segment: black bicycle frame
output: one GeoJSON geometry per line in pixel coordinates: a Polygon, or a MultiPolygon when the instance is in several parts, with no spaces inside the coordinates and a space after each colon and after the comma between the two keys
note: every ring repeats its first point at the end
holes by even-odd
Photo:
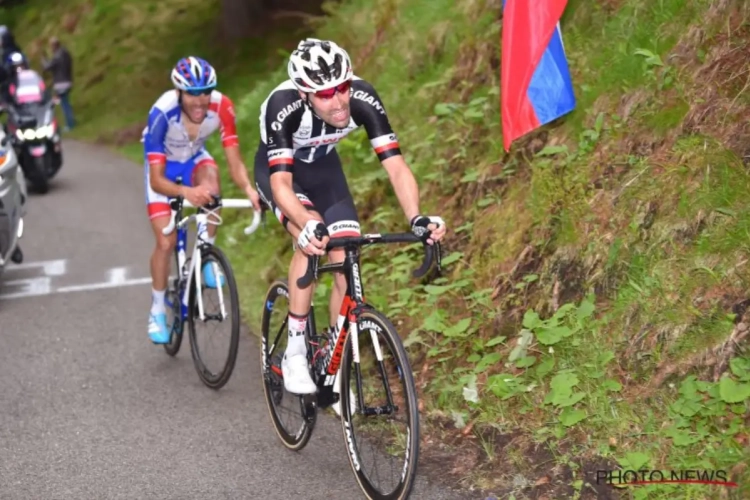
{"type": "MultiPolygon", "coordinates": [[[[340,329],[334,326],[333,336],[329,341],[326,358],[323,365],[323,373],[315,373],[320,391],[318,397],[320,406],[325,406],[336,402],[333,393],[333,379],[340,367],[345,345],[353,323],[363,308],[368,307],[365,300],[360,268],[360,247],[370,244],[381,243],[422,242],[419,238],[411,233],[381,234],[353,237],[331,238],[327,246],[327,251],[336,248],[345,248],[345,257],[343,261],[319,266],[319,256],[310,256],[306,274],[296,282],[302,288],[308,285],[322,273],[343,272],[347,281],[347,289],[339,313],[345,318],[340,329]]],[[[361,369],[358,363],[355,367],[359,400],[359,407],[364,415],[374,415],[389,414],[398,409],[393,404],[392,395],[382,360],[379,364],[379,370],[387,393],[388,405],[366,409],[363,399],[361,369]]],[[[412,274],[416,277],[421,277],[428,271],[436,257],[439,271],[441,258],[439,242],[429,246],[423,241],[425,256],[422,266],[412,274]]],[[[308,318],[308,338],[315,336],[317,330],[315,324],[314,313],[311,308],[308,318]]]]}

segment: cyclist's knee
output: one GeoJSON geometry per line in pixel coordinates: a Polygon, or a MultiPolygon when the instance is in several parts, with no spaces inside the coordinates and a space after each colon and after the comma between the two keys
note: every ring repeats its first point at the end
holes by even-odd
{"type": "MultiPolygon", "coordinates": [[[[337,292],[342,294],[346,292],[347,285],[346,276],[342,273],[338,272],[334,274],[334,286],[337,292]]],[[[338,248],[328,252],[328,261],[331,263],[339,263],[344,261],[345,257],[345,253],[343,249],[338,248]]]]}
{"type": "Polygon", "coordinates": [[[345,252],[343,248],[336,248],[329,251],[328,254],[328,258],[329,262],[334,263],[339,263],[344,261],[345,257],[345,252]]]}
{"type": "Polygon", "coordinates": [[[176,243],[176,239],[173,234],[169,236],[161,236],[157,237],[156,246],[156,251],[164,253],[170,253],[174,250],[176,243]]]}
{"type": "Polygon", "coordinates": [[[198,185],[205,186],[212,193],[216,195],[220,195],[220,186],[218,172],[218,168],[211,162],[196,168],[194,175],[194,185],[198,185]]]}
{"type": "Polygon", "coordinates": [[[347,289],[347,285],[346,276],[342,273],[334,273],[334,287],[337,293],[341,294],[345,294],[347,289]]]}
{"type": "Polygon", "coordinates": [[[217,196],[221,194],[220,185],[217,179],[208,178],[197,184],[206,187],[209,191],[211,193],[217,196]]]}

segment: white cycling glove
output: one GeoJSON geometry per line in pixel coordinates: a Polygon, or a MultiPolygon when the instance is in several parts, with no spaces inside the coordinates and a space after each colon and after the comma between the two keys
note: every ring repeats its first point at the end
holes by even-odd
{"type": "Polygon", "coordinates": [[[297,241],[298,247],[302,249],[306,248],[310,243],[311,240],[315,237],[320,240],[329,234],[324,224],[316,220],[309,220],[305,225],[300,234],[297,241]]]}
{"type": "Polygon", "coordinates": [[[426,228],[430,224],[436,224],[438,227],[445,226],[444,220],[438,216],[429,216],[416,215],[411,221],[411,229],[413,233],[423,241],[426,241],[429,237],[430,231],[426,228]]]}

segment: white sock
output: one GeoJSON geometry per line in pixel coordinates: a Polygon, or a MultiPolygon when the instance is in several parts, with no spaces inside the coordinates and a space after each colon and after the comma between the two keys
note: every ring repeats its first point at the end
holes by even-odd
{"type": "Polygon", "coordinates": [[[158,291],[152,288],[152,297],[151,314],[161,314],[166,312],[165,303],[165,294],[166,290],[158,291]]]}
{"type": "Polygon", "coordinates": [[[216,237],[215,235],[213,236],[208,236],[207,234],[206,239],[206,241],[212,245],[214,245],[216,237]]]}
{"type": "Polygon", "coordinates": [[[300,318],[297,316],[290,313],[288,317],[288,344],[285,353],[286,356],[302,355],[306,355],[306,347],[304,334],[307,323],[307,317],[300,318]]]}

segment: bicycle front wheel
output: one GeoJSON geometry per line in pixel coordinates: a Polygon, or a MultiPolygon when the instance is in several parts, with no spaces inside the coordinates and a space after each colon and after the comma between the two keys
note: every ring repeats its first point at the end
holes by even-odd
{"type": "Polygon", "coordinates": [[[358,356],[353,352],[354,344],[353,331],[349,335],[343,357],[339,375],[341,379],[340,393],[341,423],[352,469],[362,490],[370,500],[402,500],[409,497],[416,475],[419,451],[419,420],[417,392],[407,353],[395,328],[385,316],[372,309],[366,309],[357,316],[357,334],[358,356]],[[390,471],[390,482],[386,477],[390,471]],[[381,477],[385,484],[380,483],[381,477]]]}
{"type": "Polygon", "coordinates": [[[162,345],[169,355],[174,357],[179,351],[181,346],[183,333],[182,303],[182,298],[180,294],[180,269],[177,260],[176,253],[175,255],[173,272],[176,276],[168,286],[165,296],[165,303],[167,311],[167,323],[170,330],[170,343],[162,345]]]}
{"type": "Polygon", "coordinates": [[[309,440],[316,422],[317,415],[316,406],[305,402],[305,398],[289,393],[285,390],[281,368],[281,363],[287,344],[287,320],[289,305],[289,292],[286,280],[276,280],[271,284],[266,295],[262,317],[261,336],[261,370],[265,397],[274,429],[284,446],[296,452],[304,448],[309,440]]]}
{"type": "Polygon", "coordinates": [[[197,290],[194,276],[191,285],[192,291],[189,302],[188,321],[192,355],[195,367],[202,382],[210,388],[218,390],[228,382],[236,362],[240,332],[240,306],[236,282],[229,261],[220,249],[209,244],[201,250],[201,259],[204,270],[208,265],[213,275],[213,283],[204,283],[202,269],[195,272],[201,272],[201,290],[197,290]],[[220,346],[215,350],[220,353],[214,360],[212,355],[209,369],[207,362],[209,348],[221,343],[220,336],[214,333],[205,333],[201,348],[198,341],[197,326],[213,326],[228,327],[229,335],[228,342],[223,342],[224,346],[220,346]],[[200,295],[203,307],[203,319],[200,318],[198,297],[200,295]]]}

